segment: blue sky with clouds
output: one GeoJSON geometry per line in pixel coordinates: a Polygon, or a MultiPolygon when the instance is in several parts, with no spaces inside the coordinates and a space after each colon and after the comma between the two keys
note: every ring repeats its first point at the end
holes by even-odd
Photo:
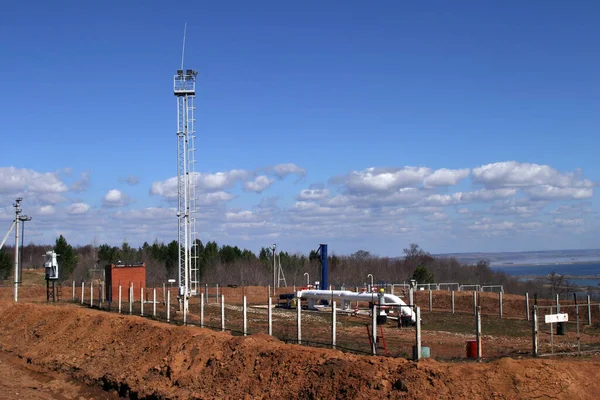
{"type": "Polygon", "coordinates": [[[172,78],[180,63],[183,23],[188,24],[185,66],[198,70],[197,109],[199,192],[198,230],[200,238],[256,249],[276,242],[282,250],[307,252],[325,241],[338,254],[363,249],[382,255],[397,255],[412,241],[433,252],[502,251],[598,247],[600,227],[597,187],[600,177],[597,153],[600,121],[600,54],[595,50],[600,39],[600,2],[433,2],[414,4],[392,1],[297,2],[261,1],[191,2],[184,10],[166,2],[118,2],[32,1],[6,3],[0,18],[0,98],[2,142],[0,164],[0,225],[9,228],[14,197],[24,196],[23,210],[33,217],[27,238],[38,243],[51,243],[60,232],[75,244],[168,241],[177,238],[173,178],[176,173],[176,100],[172,93],[172,78]]]}

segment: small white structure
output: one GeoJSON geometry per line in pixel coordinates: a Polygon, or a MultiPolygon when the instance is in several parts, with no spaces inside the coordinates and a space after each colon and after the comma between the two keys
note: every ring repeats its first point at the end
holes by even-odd
{"type": "Polygon", "coordinates": [[[45,280],[58,280],[59,274],[59,267],[57,261],[57,254],[53,251],[47,251],[45,255],[45,261],[44,265],[45,269],[45,280]]]}

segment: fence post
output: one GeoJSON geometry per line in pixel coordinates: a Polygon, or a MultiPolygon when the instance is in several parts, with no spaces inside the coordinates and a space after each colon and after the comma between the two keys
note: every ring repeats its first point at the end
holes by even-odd
{"type": "Polygon", "coordinates": [[[477,292],[475,291],[473,291],[474,308],[474,314],[477,315],[477,292]]]}
{"type": "Polygon", "coordinates": [[[482,342],[481,321],[481,306],[477,307],[476,322],[476,328],[477,350],[477,359],[481,361],[482,355],[482,342]]]}
{"type": "Polygon", "coordinates": [[[529,295],[527,291],[526,294],[526,316],[528,321],[530,320],[529,303],[529,295]]]}
{"type": "Polygon", "coordinates": [[[122,311],[122,289],[121,285],[119,285],[118,296],[118,312],[121,313],[122,311]]]}
{"type": "Polygon", "coordinates": [[[82,306],[84,303],[84,299],[85,285],[83,281],[82,282],[82,287],[81,302],[82,306]]]}
{"type": "Polygon", "coordinates": [[[453,290],[451,293],[451,309],[453,315],[455,312],[455,293],[453,290]]]}
{"type": "Polygon", "coordinates": [[[209,303],[209,292],[208,283],[206,283],[205,286],[205,296],[207,304],[209,303]]]}
{"type": "Polygon", "coordinates": [[[588,321],[588,325],[590,326],[592,325],[591,314],[591,308],[590,295],[587,295],[587,303],[588,321]]]}
{"type": "Polygon", "coordinates": [[[219,285],[217,282],[216,287],[216,301],[218,305],[219,302],[219,285]]]}
{"type": "Polygon", "coordinates": [[[93,307],[93,281],[90,281],[90,307],[93,307]]]}
{"type": "Polygon", "coordinates": [[[221,295],[221,330],[224,331],[225,331],[225,304],[224,295],[221,295]]]}
{"type": "Polygon", "coordinates": [[[336,301],[333,301],[332,306],[332,348],[336,349],[336,325],[337,321],[336,314],[336,301]]]}
{"type": "Polygon", "coordinates": [[[204,294],[202,293],[200,293],[200,327],[204,327],[204,294]]]}
{"type": "Polygon", "coordinates": [[[297,304],[297,343],[300,344],[301,344],[301,304],[300,299],[298,299],[297,304]]]}
{"type": "Polygon", "coordinates": [[[556,295],[556,303],[557,313],[560,313],[559,295],[557,293],[556,295]]]}
{"type": "Polygon", "coordinates": [[[416,310],[416,351],[414,355],[414,357],[415,361],[416,361],[420,360],[421,356],[421,349],[422,351],[421,344],[421,309],[417,305],[416,310]]]}
{"type": "Polygon", "coordinates": [[[140,298],[140,315],[143,316],[144,314],[144,289],[142,288],[140,288],[141,295],[140,298]]]}
{"type": "Polygon", "coordinates": [[[272,299],[270,296],[268,299],[268,334],[272,336],[272,299]]]}
{"type": "Polygon", "coordinates": [[[432,312],[432,291],[433,290],[429,289],[429,312],[432,312]]]}
{"type": "Polygon", "coordinates": [[[244,294],[243,299],[243,335],[246,336],[247,336],[247,298],[244,294]]]}
{"type": "Polygon", "coordinates": [[[132,283],[129,289],[129,314],[132,315],[133,313],[133,306],[134,296],[133,289],[133,285],[132,283]]]}
{"type": "Polygon", "coordinates": [[[166,294],[167,294],[166,312],[166,316],[167,322],[170,322],[170,290],[168,290],[166,294]]]}
{"type": "Polygon", "coordinates": [[[533,356],[536,357],[538,356],[538,324],[537,307],[535,304],[533,308],[532,323],[532,333],[533,351],[533,356]]]}
{"type": "Polygon", "coordinates": [[[500,319],[504,318],[503,317],[503,293],[501,292],[499,292],[499,309],[500,319]]]}
{"type": "Polygon", "coordinates": [[[75,280],[73,280],[72,289],[72,300],[74,303],[76,299],[75,298],[75,280]]]}
{"type": "Polygon", "coordinates": [[[156,317],[156,289],[154,286],[153,291],[153,317],[156,317]]]}
{"type": "Polygon", "coordinates": [[[377,305],[373,303],[372,308],[372,330],[371,337],[372,355],[377,355],[377,305]]]}

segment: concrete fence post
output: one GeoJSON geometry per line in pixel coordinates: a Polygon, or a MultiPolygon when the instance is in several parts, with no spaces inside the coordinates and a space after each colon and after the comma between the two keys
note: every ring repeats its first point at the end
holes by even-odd
{"type": "Polygon", "coordinates": [[[122,311],[122,288],[119,284],[118,291],[118,310],[120,314],[122,311]]]}
{"type": "Polygon", "coordinates": [[[90,307],[93,307],[93,281],[90,281],[90,307]]]}
{"type": "Polygon", "coordinates": [[[170,322],[170,290],[168,290],[166,294],[167,294],[166,311],[166,316],[167,322],[170,322]]]}
{"type": "Polygon", "coordinates": [[[455,312],[455,293],[453,290],[451,293],[451,309],[453,315],[455,312]]]}
{"type": "Polygon", "coordinates": [[[529,296],[528,291],[525,295],[526,303],[526,316],[528,321],[530,320],[529,303],[529,296]]]}
{"type": "Polygon", "coordinates": [[[129,314],[132,315],[133,313],[133,306],[134,298],[133,285],[131,285],[129,289],[129,314]]]}
{"type": "Polygon", "coordinates": [[[203,327],[204,327],[204,294],[202,293],[200,293],[200,326],[203,327]]]}
{"type": "Polygon", "coordinates": [[[75,294],[76,287],[75,280],[73,280],[72,289],[72,301],[74,302],[76,301],[75,294]]]}
{"type": "Polygon", "coordinates": [[[336,326],[337,322],[336,313],[336,301],[333,301],[332,306],[332,348],[336,349],[336,326]]]}
{"type": "Polygon", "coordinates": [[[474,314],[476,317],[477,313],[477,292],[475,291],[473,291],[474,310],[474,314]]]}
{"type": "Polygon", "coordinates": [[[268,297],[271,298],[271,287],[272,286],[268,285],[268,297]]]}
{"type": "Polygon", "coordinates": [[[207,282],[205,285],[205,298],[208,305],[209,302],[209,287],[207,282]]]}
{"type": "Polygon", "coordinates": [[[246,336],[247,336],[247,298],[244,294],[243,299],[243,335],[246,336]]]}
{"type": "Polygon", "coordinates": [[[81,296],[81,303],[83,306],[84,302],[85,285],[85,284],[83,281],[82,284],[81,289],[82,287],[81,296]]]}
{"type": "Polygon", "coordinates": [[[143,316],[144,316],[144,289],[142,288],[140,288],[140,294],[141,292],[140,299],[140,315],[143,316]]]}
{"type": "Polygon", "coordinates": [[[560,309],[559,296],[560,295],[556,294],[556,303],[557,313],[560,313],[560,309]]]}
{"type": "Polygon", "coordinates": [[[503,293],[501,292],[499,292],[499,314],[501,320],[503,317],[503,293]]]}
{"type": "Polygon", "coordinates": [[[537,306],[534,305],[532,314],[532,352],[534,357],[539,355],[538,354],[538,325],[537,306]]]}
{"type": "Polygon", "coordinates": [[[476,318],[476,329],[477,351],[477,359],[481,361],[482,355],[482,342],[481,321],[481,306],[477,307],[476,318]]]}
{"type": "Polygon", "coordinates": [[[371,329],[372,327],[371,337],[372,355],[377,355],[377,305],[373,303],[372,308],[372,324],[371,329]]]}
{"type": "Polygon", "coordinates": [[[590,326],[592,325],[591,310],[591,302],[590,295],[587,295],[587,307],[588,321],[588,325],[590,326]]]}
{"type": "Polygon", "coordinates": [[[268,299],[268,334],[271,335],[272,335],[273,322],[272,319],[272,299],[270,296],[268,299]]]}
{"type": "Polygon", "coordinates": [[[416,319],[416,331],[415,329],[416,337],[416,351],[414,355],[414,360],[417,361],[421,358],[421,353],[422,348],[421,341],[421,311],[420,307],[416,307],[415,309],[416,319]]]}
{"type": "Polygon", "coordinates": [[[224,295],[221,295],[221,330],[224,331],[225,331],[225,302],[224,295]]]}
{"type": "Polygon", "coordinates": [[[432,312],[432,291],[433,290],[429,289],[429,312],[432,312]]]}
{"type": "Polygon", "coordinates": [[[153,291],[153,317],[156,317],[156,289],[154,286],[153,291]]]}
{"type": "Polygon", "coordinates": [[[301,344],[301,336],[302,338],[301,331],[301,304],[300,299],[298,299],[297,304],[297,343],[300,344],[301,344]]]}

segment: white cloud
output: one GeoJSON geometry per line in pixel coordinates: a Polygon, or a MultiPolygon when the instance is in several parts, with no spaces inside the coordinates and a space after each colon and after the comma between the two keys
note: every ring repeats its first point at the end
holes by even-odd
{"type": "Polygon", "coordinates": [[[300,193],[298,197],[298,200],[318,200],[323,199],[329,196],[330,192],[329,190],[325,189],[303,189],[300,193]]]}
{"type": "Polygon", "coordinates": [[[467,227],[468,229],[478,231],[485,231],[489,232],[494,231],[504,231],[514,229],[516,224],[512,221],[508,221],[494,222],[495,223],[485,221],[481,221],[467,227]]]}
{"type": "Polygon", "coordinates": [[[277,176],[278,178],[282,179],[289,175],[296,175],[303,178],[306,174],[306,170],[292,163],[286,163],[284,164],[278,164],[271,167],[267,168],[268,170],[272,170],[273,174],[277,176]]]}
{"type": "Polygon", "coordinates": [[[91,207],[87,204],[83,203],[79,202],[81,203],[75,203],[71,204],[66,207],[68,214],[75,215],[80,215],[85,214],[89,211],[91,207]]]}
{"type": "Polygon", "coordinates": [[[412,167],[409,166],[401,168],[370,168],[360,171],[351,171],[348,175],[336,177],[331,179],[331,183],[337,184],[341,184],[351,193],[378,192],[391,192],[401,188],[412,187],[416,186],[422,182],[424,178],[431,174],[431,169],[423,167],[412,167]]]}
{"type": "Polygon", "coordinates": [[[425,187],[453,186],[457,184],[462,180],[469,176],[470,169],[459,169],[455,170],[443,168],[435,171],[432,174],[425,178],[423,183],[425,187]]]}
{"type": "MultiPolygon", "coordinates": [[[[191,176],[199,192],[219,192],[233,187],[238,183],[248,179],[253,176],[249,171],[235,169],[227,172],[207,173],[195,173],[191,176]]],[[[150,194],[162,196],[168,199],[177,199],[177,177],[172,177],[162,181],[156,181],[151,184],[150,194]]]]}
{"type": "Polygon", "coordinates": [[[41,206],[38,210],[38,215],[45,216],[53,215],[55,213],[55,209],[53,206],[49,205],[44,205],[46,206],[41,206]]]}
{"type": "Polygon", "coordinates": [[[90,179],[90,172],[89,171],[81,173],[80,179],[74,182],[71,186],[71,191],[78,192],[82,192],[86,190],[91,186],[90,179]]]}
{"type": "Polygon", "coordinates": [[[197,200],[199,204],[206,205],[211,205],[219,203],[226,202],[234,198],[232,194],[222,191],[217,192],[197,194],[197,200]]]}
{"type": "Polygon", "coordinates": [[[245,183],[244,188],[245,190],[257,193],[261,193],[265,190],[271,186],[274,181],[266,176],[260,175],[253,180],[245,183]]]}
{"type": "Polygon", "coordinates": [[[132,175],[129,175],[129,176],[121,178],[119,178],[119,182],[122,183],[124,183],[128,185],[133,186],[137,185],[140,181],[140,178],[136,176],[132,175]]]}
{"type": "Polygon", "coordinates": [[[130,203],[131,201],[130,197],[123,193],[117,189],[110,189],[106,194],[103,199],[103,204],[108,207],[118,207],[126,205],[130,203]]]}
{"type": "Polygon", "coordinates": [[[443,221],[448,219],[448,217],[446,214],[437,212],[432,214],[426,215],[423,217],[425,220],[432,221],[443,221]]]}
{"type": "Polygon", "coordinates": [[[40,193],[60,193],[67,192],[68,188],[66,184],[60,180],[57,173],[42,173],[28,169],[23,169],[12,167],[0,167],[0,193],[14,193],[28,190],[28,191],[40,193]]]}
{"type": "Polygon", "coordinates": [[[563,188],[570,187],[577,187],[590,188],[594,186],[590,180],[581,178],[581,171],[562,173],[547,165],[542,165],[527,163],[522,163],[515,161],[505,161],[485,165],[472,169],[473,182],[485,185],[487,187],[525,187],[545,185],[563,188]]]}
{"type": "Polygon", "coordinates": [[[245,210],[247,211],[233,212],[226,212],[225,215],[226,220],[229,221],[235,222],[242,221],[252,221],[256,219],[256,217],[252,211],[249,211],[245,210]]]}
{"type": "Polygon", "coordinates": [[[533,200],[561,200],[574,199],[572,200],[588,199],[593,197],[593,188],[569,187],[556,187],[548,185],[542,185],[540,186],[534,187],[527,190],[533,200]]]}
{"type": "Polygon", "coordinates": [[[571,227],[576,226],[574,227],[582,226],[584,223],[584,219],[580,218],[570,219],[565,219],[557,218],[553,220],[553,223],[559,226],[567,227],[571,227]]]}

